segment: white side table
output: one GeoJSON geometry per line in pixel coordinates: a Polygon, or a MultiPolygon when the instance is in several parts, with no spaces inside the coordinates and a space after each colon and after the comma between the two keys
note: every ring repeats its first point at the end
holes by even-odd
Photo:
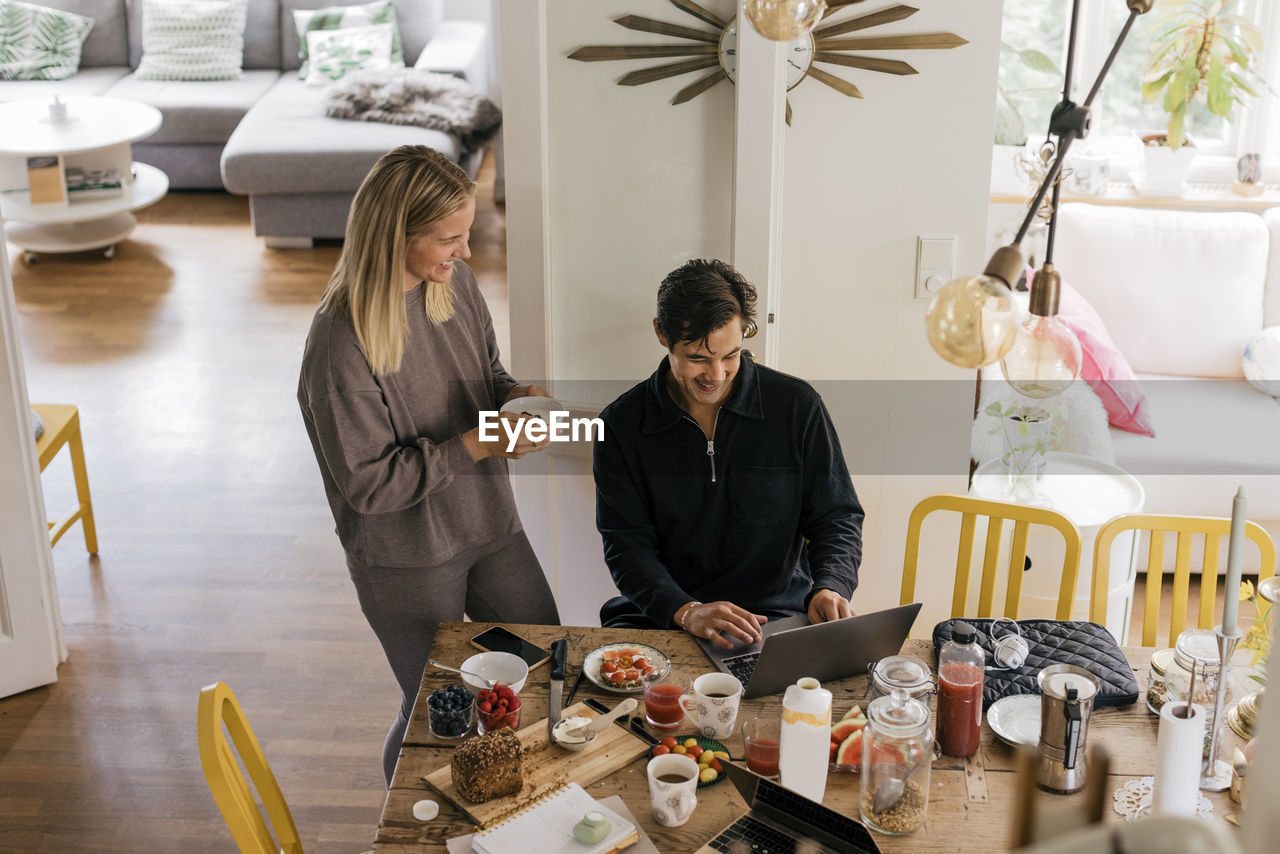
{"type": "MultiPolygon", "coordinates": [[[[1136,478],[1115,466],[1078,454],[1051,452],[1047,454],[1046,472],[1037,490],[1045,505],[1067,516],[1079,528],[1082,538],[1082,553],[1071,619],[1087,620],[1093,561],[1094,540],[1099,529],[1107,521],[1118,515],[1143,512],[1145,492],[1136,478]]],[[[1060,535],[1031,529],[1027,551],[1033,564],[1024,576],[1022,616],[1054,618],[1063,554],[1060,535]]],[[[1112,545],[1106,627],[1123,646],[1129,629],[1138,554],[1136,531],[1119,534],[1112,545]]],[[[1008,476],[999,459],[980,465],[973,477],[969,495],[987,500],[1013,501],[1008,476]]],[[[1012,526],[1006,526],[1005,558],[1006,565],[1012,526]]]]}
{"type": "Polygon", "coordinates": [[[161,114],[155,107],[132,100],[101,97],[77,97],[66,100],[67,120],[56,122],[50,120],[48,99],[29,99],[0,104],[0,209],[8,239],[25,251],[28,263],[35,261],[34,253],[63,253],[103,249],[108,259],[114,255],[114,246],[128,236],[137,224],[132,212],[158,201],[168,192],[169,180],[160,169],[132,161],[131,144],[154,133],[161,125],[161,114]],[[118,169],[125,177],[123,192],[115,196],[70,202],[65,205],[32,204],[27,190],[26,157],[59,154],[67,166],[78,166],[90,170],[118,169]]]}

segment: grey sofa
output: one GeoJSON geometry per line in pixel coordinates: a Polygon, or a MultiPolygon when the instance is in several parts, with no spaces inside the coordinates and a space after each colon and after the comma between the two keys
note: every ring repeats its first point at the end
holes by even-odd
{"type": "MultiPolygon", "coordinates": [[[[0,81],[0,101],[37,97],[102,95],[143,101],[162,111],[163,124],[156,134],[133,145],[135,158],[164,170],[173,189],[222,189],[249,196],[254,230],[274,246],[310,245],[312,238],[342,238],[350,202],[363,177],[380,155],[401,144],[424,144],[458,159],[461,153],[456,139],[439,131],[397,125],[330,119],[323,114],[324,87],[306,87],[298,76],[298,48],[292,10],[352,4],[360,0],[250,0],[241,80],[176,82],[138,80],[134,73],[142,53],[141,0],[31,0],[39,4],[83,14],[96,20],[82,50],[80,72],[62,81],[0,81]]],[[[461,76],[482,92],[488,92],[489,34],[484,24],[463,20],[444,20],[443,0],[394,0],[406,63],[461,76]]],[[[479,159],[464,164],[474,174],[479,159]]]]}

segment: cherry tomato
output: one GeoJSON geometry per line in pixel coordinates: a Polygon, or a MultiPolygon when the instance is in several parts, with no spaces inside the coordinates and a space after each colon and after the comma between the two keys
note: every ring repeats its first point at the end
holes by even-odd
{"type": "Polygon", "coordinates": [[[672,748],[664,744],[659,744],[653,748],[652,753],[653,757],[671,754],[672,748]]]}
{"type": "Polygon", "coordinates": [[[601,666],[602,673],[607,674],[612,674],[618,669],[618,665],[615,661],[609,660],[611,661],[605,661],[601,666]]]}
{"type": "Polygon", "coordinates": [[[638,656],[634,658],[633,657],[632,666],[642,670],[649,665],[647,659],[642,656],[638,656]]]}
{"type": "Polygon", "coordinates": [[[704,749],[695,743],[693,746],[686,746],[686,755],[696,760],[704,753],[704,749]]]}
{"type": "Polygon", "coordinates": [[[661,744],[667,747],[669,751],[677,745],[677,739],[673,736],[666,736],[661,740],[661,744]]]}
{"type": "Polygon", "coordinates": [[[608,681],[612,683],[620,683],[626,681],[624,673],[620,671],[615,671],[615,672],[608,674],[608,681]]]}

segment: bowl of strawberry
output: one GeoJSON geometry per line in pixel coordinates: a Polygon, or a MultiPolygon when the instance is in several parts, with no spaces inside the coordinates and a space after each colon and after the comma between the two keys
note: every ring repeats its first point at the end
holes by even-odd
{"type": "Polygon", "coordinates": [[[482,734],[508,726],[514,731],[519,729],[520,717],[522,703],[518,695],[508,685],[498,685],[493,688],[480,690],[477,697],[478,732],[482,734]]]}

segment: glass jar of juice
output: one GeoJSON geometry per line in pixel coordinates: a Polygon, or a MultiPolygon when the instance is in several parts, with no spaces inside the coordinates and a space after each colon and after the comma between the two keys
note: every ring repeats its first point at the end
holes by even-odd
{"type": "Polygon", "coordinates": [[[944,644],[939,654],[939,681],[937,711],[937,739],[941,752],[949,756],[966,757],[976,752],[980,739],[984,677],[985,652],[976,644],[976,631],[969,623],[955,622],[952,629],[952,638],[944,644]]]}

